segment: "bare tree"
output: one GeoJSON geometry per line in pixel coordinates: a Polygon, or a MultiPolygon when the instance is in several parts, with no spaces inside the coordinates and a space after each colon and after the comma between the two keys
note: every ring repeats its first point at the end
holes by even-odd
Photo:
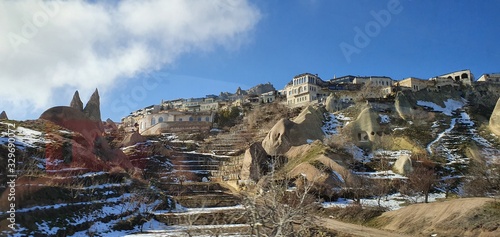
{"type": "Polygon", "coordinates": [[[297,181],[298,185],[294,190],[288,190],[289,180],[285,179],[281,180],[275,179],[272,175],[267,177],[267,182],[261,188],[260,194],[245,194],[243,204],[245,207],[248,220],[252,230],[252,235],[261,236],[306,236],[310,234],[311,228],[315,226],[315,222],[316,218],[313,214],[317,208],[315,198],[311,193],[314,186],[314,182],[309,180],[304,176],[298,177],[297,181]]]}
{"type": "Polygon", "coordinates": [[[466,178],[466,181],[464,186],[466,194],[470,196],[491,196],[496,197],[500,196],[500,163],[486,163],[472,162],[469,167],[469,174],[466,178]]]}
{"type": "Polygon", "coordinates": [[[421,193],[424,195],[425,199],[425,203],[428,203],[428,199],[429,193],[432,190],[433,186],[436,182],[436,175],[434,170],[433,167],[427,167],[423,165],[418,165],[408,177],[408,183],[411,189],[416,192],[421,193]]]}

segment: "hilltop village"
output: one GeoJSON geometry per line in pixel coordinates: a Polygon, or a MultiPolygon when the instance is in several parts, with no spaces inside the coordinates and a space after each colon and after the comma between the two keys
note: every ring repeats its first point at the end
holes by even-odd
{"type": "Polygon", "coordinates": [[[335,106],[339,109],[360,98],[369,100],[394,99],[398,91],[411,91],[415,92],[423,90],[437,92],[445,88],[452,88],[467,91],[478,85],[483,86],[493,84],[500,85],[500,73],[483,74],[477,81],[470,70],[461,70],[426,79],[412,77],[396,80],[386,76],[354,76],[350,75],[323,80],[317,74],[305,73],[294,76],[290,82],[281,90],[276,90],[271,83],[261,84],[247,90],[237,89],[236,93],[222,92],[218,95],[208,95],[202,98],[194,98],[163,101],[159,104],[146,107],[133,112],[122,119],[121,123],[130,130],[136,129],[141,135],[158,135],[164,133],[198,131],[207,131],[214,127],[218,127],[217,123],[214,124],[216,112],[220,110],[226,110],[235,106],[239,107],[249,104],[269,103],[279,101],[290,107],[302,107],[309,104],[324,104],[328,96],[332,95],[337,98],[335,106]]]}
{"type": "Polygon", "coordinates": [[[270,83],[260,84],[247,90],[238,88],[235,93],[224,92],[199,98],[168,100],[132,112],[118,123],[101,118],[100,97],[97,88],[84,107],[77,90],[68,105],[49,108],[35,120],[20,121],[10,120],[5,112],[0,113],[0,163],[17,166],[8,173],[0,170],[0,210],[10,210],[0,213],[0,234],[30,236],[140,236],[144,233],[165,236],[350,236],[354,233],[373,236],[482,236],[499,236],[500,156],[500,74],[485,74],[476,80],[470,70],[462,70],[433,77],[426,80],[413,77],[397,80],[384,76],[345,76],[324,80],[316,74],[304,73],[295,76],[279,91],[270,83]],[[16,175],[15,184],[11,178],[12,174],[16,175]]]}

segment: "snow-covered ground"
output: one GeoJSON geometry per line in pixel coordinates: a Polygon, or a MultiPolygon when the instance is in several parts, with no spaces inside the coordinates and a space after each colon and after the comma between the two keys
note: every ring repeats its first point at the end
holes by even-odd
{"type": "Polygon", "coordinates": [[[449,100],[444,101],[445,107],[442,107],[432,102],[426,101],[420,101],[422,100],[417,101],[417,105],[430,108],[434,111],[439,112],[441,112],[446,115],[451,116],[452,116],[452,112],[463,107],[467,102],[464,98],[460,101],[455,100],[451,99],[447,99],[449,100]]]}
{"type": "Polygon", "coordinates": [[[347,117],[341,113],[325,113],[325,118],[326,118],[322,127],[322,129],[326,137],[330,137],[332,135],[338,134],[338,130],[347,124],[352,119],[348,117],[347,117]]]}
{"type": "MultiPolygon", "coordinates": [[[[389,195],[385,196],[380,199],[380,206],[388,209],[389,210],[396,210],[402,208],[401,204],[410,203],[424,202],[424,196],[419,195],[417,196],[409,196],[403,195],[399,193],[389,195]]],[[[339,198],[336,202],[323,202],[322,205],[324,208],[337,207],[346,207],[354,204],[353,200],[343,198],[339,198]]],[[[366,199],[361,199],[361,205],[363,206],[378,207],[378,200],[375,198],[370,199],[364,198],[366,199]]],[[[434,202],[438,199],[446,198],[444,193],[429,193],[429,202],[434,202]]]]}
{"type": "Polygon", "coordinates": [[[380,120],[381,120],[380,123],[385,124],[390,123],[391,121],[390,117],[387,115],[379,114],[380,120]]]}
{"type": "MultiPolygon", "coordinates": [[[[52,142],[44,137],[42,132],[26,128],[21,126],[17,126],[14,128],[10,125],[11,132],[14,132],[15,144],[18,149],[24,149],[25,147],[29,147],[34,148],[38,147],[38,144],[48,143],[52,142]]],[[[9,131],[2,131],[0,134],[0,143],[7,144],[9,143],[9,135],[9,131]]],[[[0,124],[9,125],[9,124],[4,122],[0,122],[0,124]]]]}

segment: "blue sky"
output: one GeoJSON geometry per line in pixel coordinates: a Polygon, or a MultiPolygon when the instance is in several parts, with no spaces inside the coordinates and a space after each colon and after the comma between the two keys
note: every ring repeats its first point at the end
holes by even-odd
{"type": "MultiPolygon", "coordinates": [[[[121,6],[111,6],[98,1],[94,3],[82,2],[74,6],[59,5],[61,9],[78,10],[98,9],[102,14],[77,17],[65,15],[60,9],[26,45],[22,43],[23,61],[17,61],[14,55],[10,68],[1,68],[14,73],[0,73],[0,82],[8,87],[19,88],[38,87],[21,99],[13,93],[1,93],[0,110],[5,109],[12,119],[33,119],[50,106],[69,104],[74,89],[79,89],[84,103],[97,86],[101,93],[102,117],[118,120],[129,112],[167,99],[199,97],[224,91],[234,92],[238,86],[247,89],[257,84],[270,82],[279,90],[295,75],[306,72],[317,73],[323,80],[345,75],[383,75],[398,80],[410,76],[426,78],[462,69],[470,69],[477,79],[483,73],[500,72],[500,52],[498,26],[500,22],[500,1],[412,1],[408,0],[386,1],[357,0],[353,1],[309,0],[256,0],[232,2],[217,1],[217,9],[205,3],[211,1],[191,2],[163,1],[160,6],[145,6],[139,1],[124,1],[121,6]],[[168,16],[163,12],[170,4],[185,5],[183,14],[196,14],[204,16],[194,20],[187,18],[183,27],[155,27],[160,24],[183,19],[183,15],[168,16]],[[23,83],[15,82],[19,69],[35,72],[58,71],[42,75],[49,78],[60,78],[45,88],[43,79],[27,76],[23,83]],[[23,64],[34,53],[43,62],[63,55],[55,61],[57,65],[64,65],[64,71],[50,70],[54,64],[23,64]],[[71,64],[75,55],[88,49],[92,57],[81,57],[82,60],[93,60],[110,67],[102,67],[79,62],[71,64]],[[62,50],[66,46],[46,46],[61,37],[77,46],[62,50]],[[79,37],[61,36],[63,28],[59,22],[68,22],[68,30],[79,37]],[[346,56],[340,45],[350,45],[356,52],[346,56]],[[366,35],[362,45],[355,41],[358,33],[366,35]],[[80,37],[87,32],[98,34],[99,38],[80,37]],[[70,81],[60,72],[65,72],[79,82],[70,81]],[[87,26],[81,22],[90,17],[94,20],[87,26]],[[374,14],[382,16],[383,22],[378,22],[374,14]],[[118,7],[120,11],[108,10],[113,7],[118,7]],[[41,88],[49,92],[40,93],[41,88]],[[115,58],[108,55],[121,55],[115,58]]],[[[0,32],[4,35],[22,27],[22,21],[12,22],[10,31],[0,32]]],[[[22,5],[16,10],[28,12],[28,18],[37,11],[22,5]]],[[[3,37],[4,42],[13,44],[3,37]]]]}

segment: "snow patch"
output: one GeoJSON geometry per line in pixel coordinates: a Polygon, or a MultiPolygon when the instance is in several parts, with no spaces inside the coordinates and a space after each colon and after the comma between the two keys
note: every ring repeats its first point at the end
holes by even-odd
{"type": "Polygon", "coordinates": [[[381,123],[384,124],[390,123],[391,120],[389,116],[387,115],[379,114],[380,120],[381,118],[381,123]]]}
{"type": "Polygon", "coordinates": [[[438,105],[433,102],[425,101],[420,101],[422,100],[417,101],[417,105],[424,107],[428,107],[432,109],[433,111],[440,112],[448,116],[452,116],[452,112],[463,107],[466,103],[466,99],[462,99],[462,101],[452,100],[454,99],[449,99],[445,101],[444,100],[445,107],[442,107],[438,105]]]}

